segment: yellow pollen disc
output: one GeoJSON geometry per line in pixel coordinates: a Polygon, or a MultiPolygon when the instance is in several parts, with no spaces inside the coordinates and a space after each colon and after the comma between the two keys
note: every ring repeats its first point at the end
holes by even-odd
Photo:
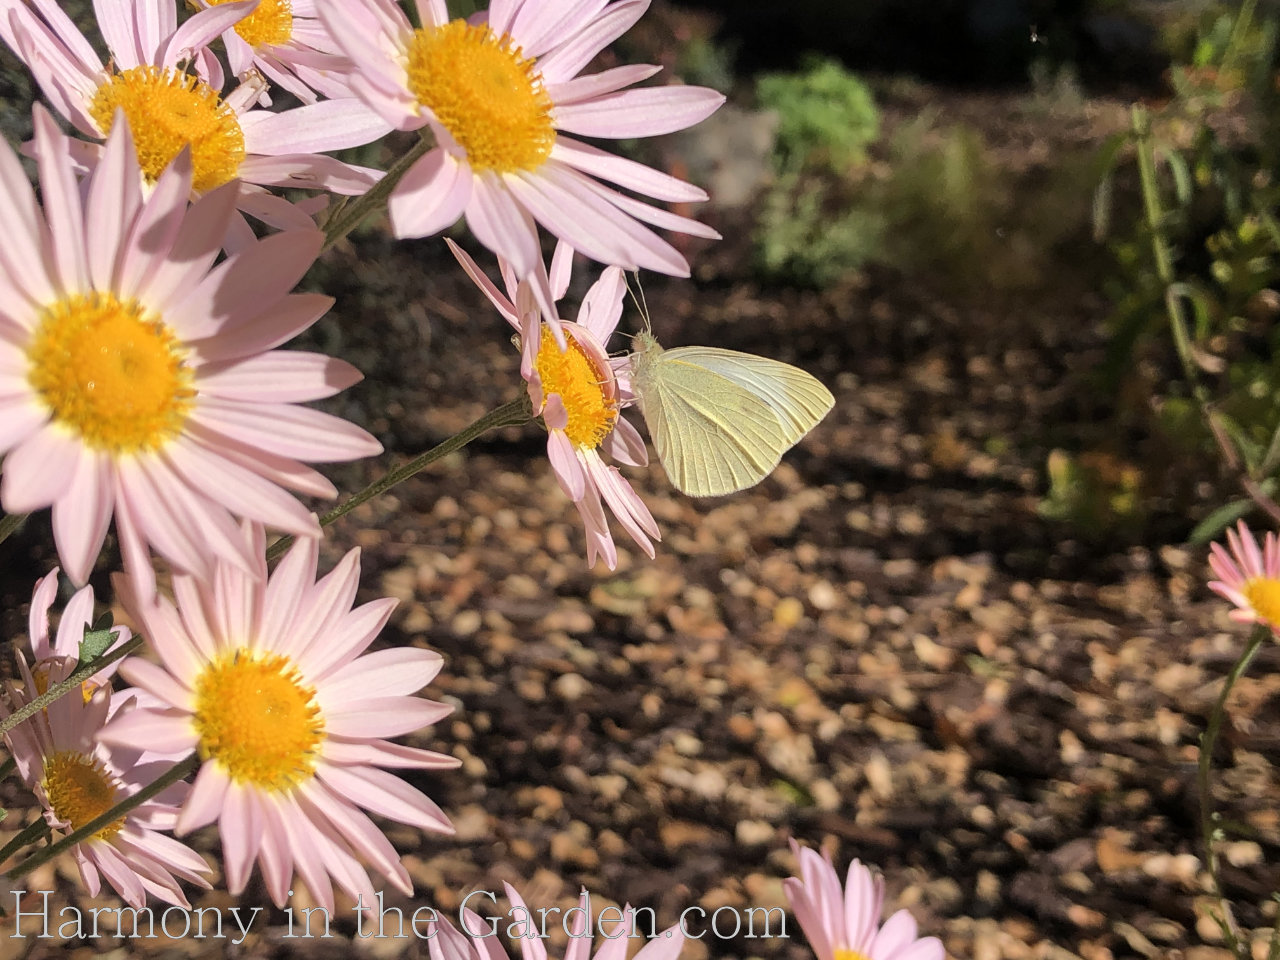
{"type": "Polygon", "coordinates": [[[143,65],[113,75],[100,85],[88,109],[104,136],[109,133],[117,109],[123,109],[133,135],[139,164],[148,182],[154,182],[186,145],[191,147],[193,167],[193,190],[204,193],[235,178],[245,157],[244,137],[234,112],[207,83],[172,69],[143,65]]]}
{"type": "Polygon", "coordinates": [[[485,25],[471,25],[456,19],[439,28],[425,28],[415,31],[406,66],[409,88],[422,106],[428,108],[466,152],[471,168],[506,173],[537,169],[548,159],[556,137],[551,115],[553,105],[531,58],[525,58],[507,35],[498,36],[485,25]]]}
{"type": "Polygon", "coordinates": [[[284,792],[312,776],[318,748],[324,736],[323,720],[314,697],[314,690],[304,684],[292,661],[286,657],[242,650],[208,666],[197,681],[194,723],[200,741],[199,750],[202,758],[216,760],[234,781],[277,792],[284,792]]]}
{"type": "Polygon", "coordinates": [[[1280,581],[1266,577],[1249,580],[1245,583],[1242,591],[1256,615],[1271,625],[1280,626],[1280,581]]]}
{"type": "MultiPolygon", "coordinates": [[[[83,826],[104,813],[118,802],[116,786],[112,777],[98,759],[73,751],[60,751],[46,757],[44,768],[44,788],[53,812],[61,819],[70,823],[73,829],[83,826]]],[[[124,821],[123,817],[113,821],[92,836],[107,841],[119,831],[124,821]]]]}
{"type": "MultiPolygon", "coordinates": [[[[291,0],[261,0],[255,11],[237,23],[233,29],[245,42],[254,47],[265,45],[283,45],[292,38],[293,21],[291,0]]],[[[212,7],[233,0],[206,0],[212,7]]]]}
{"type": "Polygon", "coordinates": [[[545,394],[559,394],[568,414],[565,433],[576,446],[586,449],[597,448],[615,424],[618,414],[616,405],[608,399],[602,387],[605,376],[572,336],[566,335],[566,350],[561,352],[547,325],[543,323],[540,347],[534,363],[545,394]]]}
{"type": "Polygon", "coordinates": [[[834,960],[871,960],[866,955],[859,951],[853,950],[846,948],[837,948],[834,952],[834,960]]]}
{"type": "Polygon", "coordinates": [[[110,292],[70,296],[45,307],[27,352],[29,384],[51,411],[55,420],[71,428],[89,447],[118,454],[150,450],[161,446],[181,432],[195,396],[191,372],[184,362],[185,352],[165,323],[148,315],[136,301],[121,302],[110,292]]]}

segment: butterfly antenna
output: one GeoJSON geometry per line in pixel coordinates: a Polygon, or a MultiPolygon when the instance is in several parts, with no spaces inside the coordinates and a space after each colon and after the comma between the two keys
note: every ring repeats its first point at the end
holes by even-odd
{"type": "Polygon", "coordinates": [[[652,337],[651,317],[640,278],[639,270],[635,270],[634,275],[635,288],[634,289],[630,278],[626,278],[627,290],[643,321],[643,332],[652,337]],[[640,294],[637,296],[637,289],[640,294]]]}

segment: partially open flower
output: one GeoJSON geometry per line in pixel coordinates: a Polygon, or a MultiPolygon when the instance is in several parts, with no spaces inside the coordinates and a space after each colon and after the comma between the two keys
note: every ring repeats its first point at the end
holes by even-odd
{"type": "MultiPolygon", "coordinates": [[[[87,824],[161,776],[171,764],[131,744],[109,747],[94,739],[119,704],[125,714],[131,707],[126,695],[113,694],[109,684],[91,682],[62,696],[14,727],[5,737],[21,778],[43,806],[45,820],[57,833],[68,833],[87,824]]],[[[188,785],[178,783],[117,818],[71,848],[83,883],[90,896],[98,896],[102,877],[134,908],[142,908],[148,894],[172,904],[189,907],[180,880],[207,888],[208,865],[194,851],[161,831],[171,829],[188,785]]],[[[0,718],[9,716],[72,674],[79,665],[76,652],[93,607],[92,589],[85,587],[66,605],[53,646],[49,642],[48,614],[56,587],[57,571],[39,581],[32,599],[30,637],[35,663],[18,656],[20,684],[7,680],[0,718]]],[[[121,628],[120,639],[128,639],[128,631],[121,628]]]]}
{"type": "MultiPolygon", "coordinates": [[[[578,508],[586,529],[588,563],[601,556],[610,570],[617,566],[617,553],[603,505],[607,505],[624,529],[649,557],[655,556],[652,541],[661,537],[652,515],[621,472],[602,458],[602,451],[621,464],[644,466],[648,454],[640,434],[621,415],[622,405],[631,398],[628,382],[604,347],[621,317],[625,283],[620,268],[607,268],[584,296],[576,322],[558,321],[540,309],[530,281],[520,279],[510,265],[500,261],[507,289],[505,297],[462,249],[446,240],[462,266],[519,335],[522,357],[521,369],[535,413],[541,415],[548,432],[547,453],[560,486],[578,508]]],[[[567,290],[572,249],[561,243],[549,277],[539,261],[538,270],[557,300],[567,290]]]]}
{"type": "Polygon", "coordinates": [[[825,857],[792,841],[792,849],[800,863],[800,876],[783,881],[784,892],[818,960],[945,960],[945,950],[936,937],[918,938],[916,922],[907,910],[899,910],[881,925],[880,920],[884,897],[884,881],[856,859],[851,863],[843,888],[829,856],[825,857]]]}
{"type": "Polygon", "coordinates": [[[1280,633],[1280,540],[1274,532],[1266,532],[1262,547],[1242,519],[1235,530],[1227,530],[1228,550],[1217,543],[1211,544],[1210,567],[1219,580],[1209,582],[1208,586],[1238,607],[1230,615],[1239,622],[1265,624],[1275,633],[1280,633]]]}

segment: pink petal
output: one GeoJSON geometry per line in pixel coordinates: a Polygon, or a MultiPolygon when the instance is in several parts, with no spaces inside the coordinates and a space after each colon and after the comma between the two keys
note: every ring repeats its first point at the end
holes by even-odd
{"type": "Polygon", "coordinates": [[[516,274],[523,278],[540,271],[541,257],[538,245],[537,229],[532,217],[515,200],[510,191],[510,180],[487,172],[474,175],[471,197],[466,209],[467,225],[481,243],[510,262],[516,274]]]}
{"type": "Polygon", "coordinates": [[[592,99],[604,95],[645,80],[661,71],[661,66],[639,64],[621,66],[605,70],[600,73],[576,78],[548,87],[547,92],[558,109],[563,105],[592,99]]]}
{"type": "MultiPolygon", "coordinates": [[[[430,682],[439,672],[443,663],[442,656],[434,651],[412,648],[392,648],[366,654],[324,677],[325,688],[317,694],[327,709],[353,699],[363,699],[371,689],[387,695],[408,695],[416,692],[430,682]]],[[[386,599],[381,602],[387,605],[387,613],[396,606],[394,600],[386,599]]]]}
{"type": "Polygon", "coordinates": [[[375,697],[370,699],[350,701],[326,713],[326,734],[333,736],[356,738],[372,737],[386,738],[404,735],[434,724],[454,712],[451,705],[413,697],[399,697],[391,698],[375,697]]]}
{"type": "Polygon", "coordinates": [[[241,359],[207,364],[201,367],[197,379],[199,392],[234,400],[276,402],[303,402],[332,396],[363,379],[360,372],[345,361],[319,354],[300,351],[272,351],[241,359]]]}
{"type": "Polygon", "coordinates": [[[647,166],[564,136],[557,136],[551,152],[551,158],[593,176],[656,199],[671,202],[700,202],[708,199],[706,192],[698,187],[647,166]]]}
{"type": "Polygon", "coordinates": [[[313,263],[323,242],[323,234],[317,231],[294,231],[270,236],[241,251],[214,269],[182,301],[174,301],[165,319],[184,340],[198,340],[255,319],[280,302],[313,263]]]}
{"type": "Polygon", "coordinates": [[[167,314],[170,303],[176,298],[184,297],[207,273],[216,256],[222,248],[240,190],[240,183],[232,181],[208,193],[188,208],[181,230],[167,257],[156,265],[145,288],[139,294],[153,310],[163,315],[167,314]]]}
{"type": "Polygon", "coordinates": [[[603,49],[623,34],[640,19],[649,7],[649,0],[623,0],[609,5],[602,14],[574,36],[538,60],[538,68],[546,84],[561,83],[573,77],[603,49]]]}
{"type": "Polygon", "coordinates": [[[3,471],[0,475],[0,495],[8,513],[28,513],[57,502],[71,485],[81,454],[81,442],[63,427],[51,424],[33,435],[6,455],[3,471]]]}
{"type": "MultiPolygon", "coordinates": [[[[98,733],[98,739],[103,743],[128,747],[146,744],[149,750],[175,754],[187,754],[197,747],[197,737],[189,721],[189,714],[183,711],[159,711],[147,709],[134,709],[120,712],[98,733]]],[[[121,674],[127,678],[131,675],[126,667],[121,668],[121,674]]]]}
{"type": "Polygon", "coordinates": [[[192,415],[192,420],[225,436],[277,454],[305,461],[340,462],[376,455],[382,451],[382,445],[364,430],[335,416],[307,408],[284,404],[264,403],[251,405],[209,398],[192,415]]]}
{"type": "Polygon", "coordinates": [[[75,583],[85,583],[102,548],[114,506],[112,468],[108,455],[95,451],[83,450],[75,466],[71,482],[60,501],[54,505],[52,516],[54,539],[68,575],[75,583]]]}
{"type": "Polygon", "coordinates": [[[323,765],[316,772],[326,785],[355,804],[375,814],[425,830],[452,833],[453,828],[440,808],[424,794],[397,777],[373,767],[342,767],[323,765]]]}
{"type": "Polygon", "coordinates": [[[431,236],[451,226],[463,213],[472,197],[473,179],[470,169],[439,148],[429,152],[409,169],[388,198],[388,213],[395,236],[401,238],[431,236]]]}
{"type": "Polygon", "coordinates": [[[497,287],[466,252],[447,236],[445,242],[466,273],[506,320],[519,332],[520,326],[515,305],[501,293],[497,287]]]}
{"type": "MultiPolygon", "coordinates": [[[[196,52],[206,47],[223,33],[233,28],[237,22],[253,12],[257,5],[253,0],[240,0],[240,2],[227,2],[196,12],[175,29],[171,26],[153,40],[155,53],[147,62],[171,68],[185,60],[190,60],[196,52]]],[[[135,5],[138,9],[145,10],[152,5],[144,1],[135,5]]],[[[162,1],[159,6],[172,10],[173,5],[162,1]]]]}
{"type": "Polygon", "coordinates": [[[197,339],[189,345],[194,348],[203,362],[209,363],[255,355],[279,346],[309,327],[333,305],[333,298],[324,295],[307,293],[289,295],[280,299],[268,314],[256,318],[250,323],[241,323],[226,331],[215,331],[208,335],[209,339],[197,339]]]}
{"type": "Polygon", "coordinates": [[[121,112],[114,123],[103,154],[90,180],[85,227],[87,246],[89,276],[95,289],[106,290],[114,287],[116,256],[120,241],[128,232],[142,203],[141,176],[127,121],[121,112]]]}
{"type": "Polygon", "coordinates": [[[383,137],[391,130],[391,126],[362,102],[353,98],[337,100],[327,100],[279,112],[255,110],[241,116],[240,123],[245,139],[246,152],[255,155],[276,156],[288,154],[313,154],[365,145],[383,137]]]}
{"type": "Polygon", "coordinates": [[[555,118],[557,129],[584,136],[617,139],[666,134],[692,126],[713,113],[725,100],[724,95],[705,87],[672,85],[627,90],[601,96],[589,101],[557,106],[555,118]]]}
{"type": "Polygon", "coordinates": [[[85,257],[84,219],[79,188],[73,170],[65,161],[61,146],[65,138],[46,109],[37,105],[33,112],[36,155],[40,178],[45,216],[49,226],[54,268],[58,284],[64,290],[85,290],[88,286],[88,269],[85,257]]]}

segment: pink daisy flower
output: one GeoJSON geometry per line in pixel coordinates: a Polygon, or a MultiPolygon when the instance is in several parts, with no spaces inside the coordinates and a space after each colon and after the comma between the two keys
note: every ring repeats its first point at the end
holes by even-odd
{"type": "Polygon", "coordinates": [[[72,172],[68,142],[45,109],[36,107],[35,140],[44,204],[42,212],[17,158],[7,146],[0,147],[0,213],[10,240],[0,248],[0,356],[0,508],[15,514],[52,506],[54,537],[64,569],[75,583],[85,583],[113,515],[127,569],[150,579],[149,546],[185,571],[207,577],[214,555],[262,577],[265,560],[248,549],[231,514],[255,519],[300,536],[319,536],[315,518],[281,487],[316,496],[335,496],[334,486],[302,462],[351,460],[380,452],[378,441],[350,423],[298,404],[331,395],[361,379],[350,364],[313,353],[271,350],[308,327],[332,305],[329,297],[288,293],[319,253],[323,237],[316,229],[275,234],[212,268],[234,207],[235,185],[227,184],[188,208],[191,174],[188,151],[161,175],[145,200],[127,122],[118,124],[82,194],[72,172]]]}
{"type": "MultiPolygon", "coordinates": [[[[610,570],[617,568],[617,552],[604,509],[606,504],[625,530],[651,559],[655,554],[652,540],[660,540],[660,532],[649,510],[617,468],[604,462],[602,451],[623,464],[645,466],[648,452],[638,431],[620,415],[622,407],[631,400],[626,361],[611,361],[605,346],[620,320],[626,286],[620,268],[608,267],[584,296],[576,322],[559,321],[539,309],[533,290],[538,281],[520,280],[510,265],[500,261],[508,293],[505,297],[470,257],[450,240],[446,240],[460,264],[519,335],[522,357],[521,369],[535,414],[541,415],[548,432],[547,454],[561,488],[577,507],[586,528],[588,564],[602,556],[610,570]]],[[[557,301],[567,291],[572,250],[562,243],[554,256],[550,277],[539,260],[540,281],[557,301]]]]}
{"type": "MultiPolygon", "coordinates": [[[[169,765],[132,747],[109,748],[95,742],[95,736],[115,710],[110,687],[85,684],[83,695],[74,693],[59,698],[9,731],[5,738],[22,779],[44,808],[44,818],[53,830],[68,833],[103,814],[162,775],[169,765]]],[[[209,867],[192,849],[159,831],[172,829],[187,785],[176,783],[71,848],[83,883],[90,896],[98,896],[102,876],[131,907],[142,908],[148,893],[172,905],[190,906],[179,884],[182,879],[207,889],[209,867]]],[[[6,702],[0,703],[0,719],[22,708],[43,691],[69,677],[79,664],[74,652],[64,653],[62,647],[73,647],[77,630],[83,636],[83,613],[92,611],[93,597],[88,587],[80,591],[67,607],[59,625],[57,642],[50,647],[47,619],[52,593],[48,585],[56,573],[39,581],[32,603],[32,650],[50,655],[29,667],[24,657],[17,657],[21,684],[5,681],[6,702]]],[[[131,707],[127,701],[119,713],[127,713],[131,707]]]]}
{"type": "MultiPolygon", "coordinates": [[[[404,131],[430,126],[438,144],[408,171],[389,198],[389,216],[398,238],[438,234],[463,214],[477,239],[511,264],[521,279],[537,275],[540,256],[536,222],[593,260],[630,269],[647,268],[677,276],[688,276],[686,259],[640,222],[711,239],[719,235],[697,222],[660,210],[602,184],[602,180],[663,202],[705,201],[703,190],[635,162],[612,155],[569,136],[616,139],[664,134],[691,126],[713,113],[725,98],[714,90],[692,86],[628,87],[655,74],[659,67],[629,65],[582,77],[578,74],[603,48],[627,31],[646,11],[649,0],[493,0],[486,15],[450,21],[444,0],[416,0],[421,27],[415,30],[394,0],[315,0],[318,13],[354,65],[350,88],[391,124],[404,131]]],[[[551,312],[547,289],[535,287],[545,311],[551,312]]]]}
{"type": "MultiPolygon", "coordinates": [[[[570,940],[564,954],[564,960],[626,960],[634,928],[634,914],[629,903],[620,909],[615,907],[607,908],[592,918],[605,940],[595,954],[591,954],[592,938],[587,932],[587,919],[590,914],[590,895],[583,889],[569,931],[570,940]]],[[[430,960],[504,960],[506,954],[495,942],[494,926],[468,907],[463,907],[459,919],[464,932],[460,932],[445,918],[428,925],[430,960]]],[[[551,923],[555,924],[558,911],[531,911],[512,884],[503,883],[511,907],[497,926],[518,939],[522,960],[548,960],[538,919],[546,920],[546,913],[551,913],[551,923]]],[[[652,937],[634,956],[632,960],[676,960],[686,942],[684,933],[677,924],[652,937]]],[[[482,903],[492,898],[476,898],[482,903]]]]}
{"type": "MultiPolygon", "coordinates": [[[[331,98],[352,97],[344,77],[350,70],[350,61],[340,55],[338,48],[317,18],[313,0],[261,0],[253,12],[221,33],[232,74],[244,80],[253,70],[257,70],[273,83],[287,90],[304,103],[315,103],[318,95],[331,98]]],[[[229,0],[199,0],[203,9],[225,4],[229,0]]],[[[264,91],[258,102],[270,105],[270,96],[264,91]]]]}
{"type": "MultiPolygon", "coordinates": [[[[122,665],[121,675],[164,703],[162,708],[141,707],[115,719],[99,737],[109,744],[147,743],[160,750],[199,754],[203,761],[175,828],[178,836],[218,820],[228,889],[233,895],[243,891],[256,858],[273,902],[285,905],[295,869],[317,901],[334,910],[332,881],[367,907],[376,903],[364,860],[407,895],[412,883],[391,844],[361,809],[428,831],[453,832],[445,816],[427,796],[380,768],[435,770],[457,766],[452,757],[387,741],[437,722],[453,708],[411,695],[437,675],[442,657],[422,648],[393,648],[365,654],[396,604],[385,598],[351,609],[359,581],[359,550],[351,550],[334,570],[317,581],[318,541],[296,540],[265,584],[220,561],[210,582],[180,574],[174,577],[175,604],[162,597],[149,604],[125,575],[114,578],[118,594],[147,636],[161,664],[131,658],[122,665]]],[[[265,550],[263,528],[249,524],[245,539],[259,555],[265,550]]]]}
{"type": "Polygon", "coordinates": [[[1280,541],[1274,532],[1266,532],[1261,549],[1247,525],[1241,519],[1236,530],[1227,530],[1228,550],[1217,543],[1212,544],[1209,564],[1217,580],[1208,583],[1208,587],[1237,606],[1230,616],[1239,622],[1264,624],[1275,632],[1280,631],[1280,541]]]}
{"type": "MultiPolygon", "coordinates": [[[[263,186],[321,189],[345,195],[363,194],[378,178],[375,172],[352,167],[319,152],[368,143],[387,133],[389,126],[355,98],[315,103],[284,112],[249,111],[264,89],[261,81],[243,85],[225,100],[218,94],[223,84],[222,69],[206,45],[255,9],[251,0],[221,4],[197,13],[178,26],[174,0],[94,0],[98,23],[110,53],[110,67],[105,66],[71,20],[53,0],[0,0],[0,38],[24,61],[55,108],[86,137],[105,140],[121,110],[135,133],[138,163],[148,183],[154,183],[184,148],[192,150],[192,188],[197,196],[236,179],[241,180],[238,206],[246,213],[280,229],[314,227],[304,210],[264,190],[263,186]],[[196,67],[194,76],[183,68],[188,61],[196,67]]],[[[100,151],[90,144],[77,144],[76,160],[83,166],[93,166],[100,151]]],[[[235,247],[251,241],[251,229],[239,219],[233,222],[235,247]]]]}
{"type": "Polygon", "coordinates": [[[907,910],[898,910],[881,926],[880,919],[884,896],[884,881],[855,859],[850,865],[843,890],[829,855],[825,857],[792,841],[791,846],[800,864],[800,877],[787,878],[783,884],[788,901],[818,960],[945,960],[945,951],[936,937],[918,938],[916,922],[907,910]]]}

